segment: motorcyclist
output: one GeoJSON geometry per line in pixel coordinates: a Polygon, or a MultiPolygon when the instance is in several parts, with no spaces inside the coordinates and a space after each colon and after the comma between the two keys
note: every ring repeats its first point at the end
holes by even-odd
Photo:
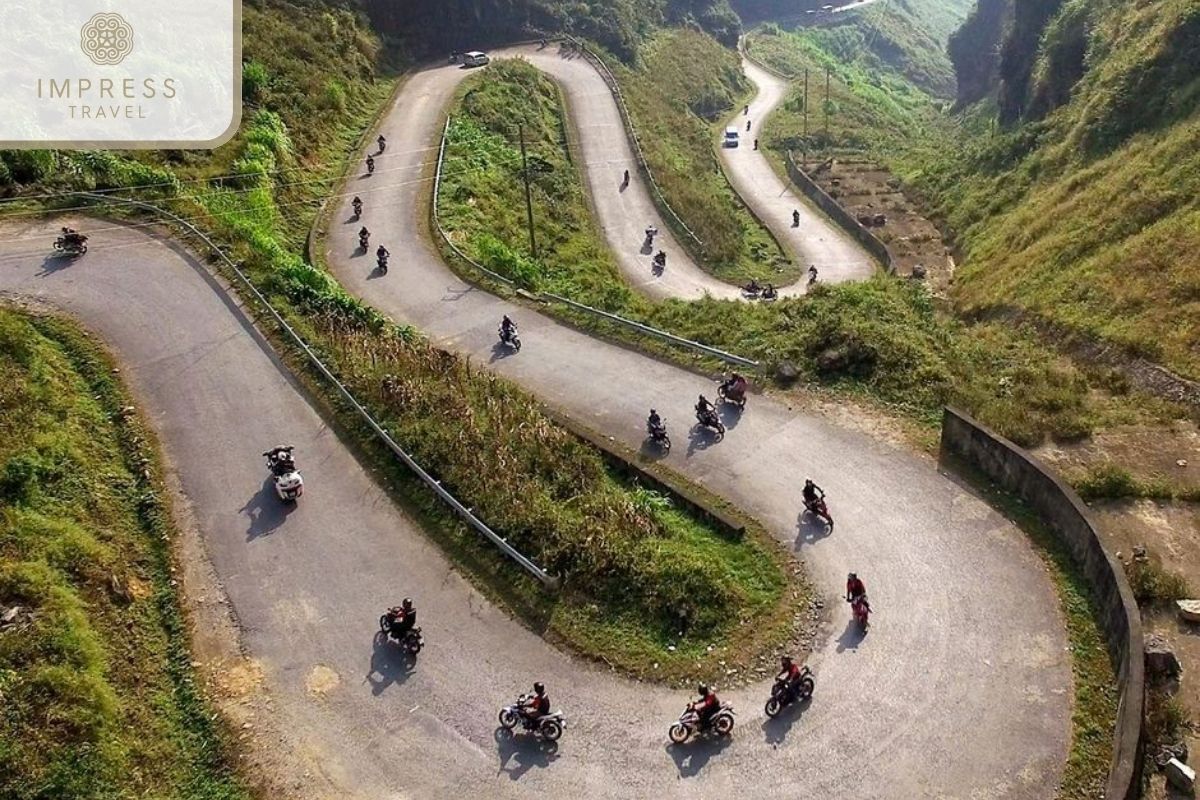
{"type": "Polygon", "coordinates": [[[370,232],[364,225],[358,233],[360,244],[365,250],[370,238],[370,232]]]}
{"type": "Polygon", "coordinates": [[[810,479],[806,479],[802,493],[805,506],[809,508],[813,508],[819,500],[824,498],[825,494],[822,488],[817,485],[810,479]]]}
{"type": "Polygon", "coordinates": [[[728,396],[735,397],[744,396],[747,383],[745,377],[734,371],[728,379],[721,384],[728,396]]]}
{"type": "Polygon", "coordinates": [[[273,474],[277,475],[283,475],[288,473],[294,471],[295,467],[293,452],[295,446],[278,446],[262,454],[267,458],[273,474]]]}
{"type": "Polygon", "coordinates": [[[623,175],[623,185],[629,186],[630,182],[630,174],[628,169],[625,169],[623,175]]]}
{"type": "Polygon", "coordinates": [[[355,196],[352,201],[352,206],[355,216],[357,217],[361,216],[363,204],[362,200],[357,196],[355,196]]]}
{"type": "Polygon", "coordinates": [[[811,264],[808,271],[809,279],[809,284],[813,284],[817,281],[818,271],[815,264],[811,264]]]}
{"type": "Polygon", "coordinates": [[[747,119],[746,130],[748,133],[751,129],[751,121],[747,119]]]}
{"type": "Polygon", "coordinates": [[[661,267],[665,267],[667,257],[665,251],[659,250],[654,257],[654,261],[655,265],[661,267]]]}
{"type": "Polygon", "coordinates": [[[658,230],[654,225],[649,225],[645,230],[646,241],[652,243],[654,239],[658,232],[658,230]]]}
{"type": "Polygon", "coordinates": [[[709,418],[715,414],[715,408],[702,393],[698,398],[698,402],[695,406],[697,417],[702,420],[709,418]]]}
{"type": "Polygon", "coordinates": [[[762,298],[768,300],[777,298],[777,291],[769,282],[762,291],[762,298]]]}
{"type": "Polygon", "coordinates": [[[748,115],[749,111],[749,107],[748,104],[744,106],[744,115],[748,115]]]}
{"type": "Polygon", "coordinates": [[[61,227],[63,245],[69,247],[78,247],[85,241],[87,237],[79,233],[75,229],[67,227],[61,227]]]}
{"type": "Polygon", "coordinates": [[[757,294],[762,290],[756,279],[751,279],[751,281],[743,287],[744,291],[750,294],[757,294]]]}
{"type": "Polygon", "coordinates": [[[861,597],[865,602],[866,596],[866,590],[865,585],[861,579],[855,573],[851,572],[848,576],[846,590],[846,600],[852,604],[856,603],[861,597]]]}
{"type": "Polygon", "coordinates": [[[706,685],[702,684],[698,686],[699,699],[689,704],[690,708],[698,713],[700,726],[703,730],[708,728],[713,718],[720,709],[720,702],[715,693],[706,685]]]}
{"type": "Polygon", "coordinates": [[[664,430],[665,427],[660,416],[656,410],[652,408],[647,421],[647,430],[649,434],[653,435],[664,430]]]}
{"type": "Polygon", "coordinates": [[[416,610],[411,598],[405,598],[401,606],[390,608],[387,614],[390,635],[400,641],[416,626],[416,610]]]}
{"type": "Polygon", "coordinates": [[[792,215],[793,223],[793,227],[799,227],[800,223],[800,215],[798,210],[794,210],[792,215]]]}
{"type": "Polygon", "coordinates": [[[373,156],[369,155],[366,158],[366,165],[368,174],[373,174],[375,167],[375,161],[373,156]]]}
{"type": "Polygon", "coordinates": [[[382,245],[380,245],[376,252],[377,258],[381,263],[387,261],[390,256],[390,252],[382,245]]]}
{"type": "Polygon", "coordinates": [[[759,142],[758,138],[755,138],[753,142],[753,147],[754,151],[759,149],[759,142]]]}
{"type": "Polygon", "coordinates": [[[788,654],[781,657],[781,671],[776,677],[776,682],[786,682],[787,690],[795,695],[799,694],[798,690],[801,673],[801,669],[792,659],[788,654]]]}
{"type": "Polygon", "coordinates": [[[510,319],[507,315],[504,315],[500,326],[500,333],[502,338],[507,341],[511,339],[515,333],[517,328],[516,323],[510,319]]]}
{"type": "Polygon", "coordinates": [[[520,710],[527,726],[532,726],[541,717],[550,713],[550,702],[543,683],[535,682],[533,686],[534,694],[528,698],[520,710]]]}
{"type": "Polygon", "coordinates": [[[379,153],[382,154],[386,148],[387,140],[382,134],[378,137],[377,142],[379,149],[379,153]]]}

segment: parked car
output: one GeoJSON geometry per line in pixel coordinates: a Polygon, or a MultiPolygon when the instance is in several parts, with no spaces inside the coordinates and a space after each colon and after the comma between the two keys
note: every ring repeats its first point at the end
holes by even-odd
{"type": "Polygon", "coordinates": [[[485,53],[478,51],[471,51],[463,54],[463,64],[468,67],[482,66],[488,64],[490,60],[489,56],[485,53]]]}
{"type": "Polygon", "coordinates": [[[723,142],[723,146],[735,148],[739,146],[740,142],[740,132],[736,126],[728,126],[725,131],[723,142]]]}

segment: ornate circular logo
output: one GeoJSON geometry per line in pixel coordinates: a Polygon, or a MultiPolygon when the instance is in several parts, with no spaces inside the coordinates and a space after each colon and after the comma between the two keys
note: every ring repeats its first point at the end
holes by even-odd
{"type": "Polygon", "coordinates": [[[118,13],[96,13],[83,27],[81,33],[81,49],[96,65],[115,65],[124,60],[133,50],[133,27],[118,13]]]}

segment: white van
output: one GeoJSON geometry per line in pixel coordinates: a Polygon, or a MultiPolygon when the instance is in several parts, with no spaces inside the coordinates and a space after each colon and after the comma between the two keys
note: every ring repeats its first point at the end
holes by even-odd
{"type": "Polygon", "coordinates": [[[723,145],[725,147],[738,148],[740,141],[740,134],[739,129],[735,126],[728,126],[725,130],[723,145]]]}
{"type": "Polygon", "coordinates": [[[491,61],[488,55],[479,51],[472,51],[464,54],[463,59],[464,65],[469,67],[482,66],[487,64],[491,61]]]}

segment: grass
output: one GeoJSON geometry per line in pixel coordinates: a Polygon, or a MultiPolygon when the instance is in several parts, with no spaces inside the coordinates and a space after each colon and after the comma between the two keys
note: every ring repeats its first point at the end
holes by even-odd
{"type": "Polygon", "coordinates": [[[1008,437],[1023,444],[1036,444],[1048,435],[1063,439],[1081,438],[1099,423],[1150,411],[1132,410],[1133,396],[1108,397],[1097,391],[1090,377],[1041,344],[1035,332],[997,322],[968,325],[939,311],[932,298],[918,285],[879,276],[863,283],[818,288],[807,297],[762,306],[719,300],[651,302],[626,286],[589,214],[581,178],[563,142],[563,111],[555,84],[526,63],[511,62],[467,81],[460,90],[453,116],[445,180],[439,205],[444,226],[471,257],[533,290],[549,291],[759,360],[771,367],[786,362],[796,364],[806,379],[882,405],[935,426],[945,403],[960,405],[1008,437]],[[533,196],[538,258],[529,255],[519,157],[511,119],[525,119],[527,145],[533,161],[533,196]]]}
{"type": "Polygon", "coordinates": [[[752,87],[742,74],[738,55],[702,33],[688,29],[659,31],[642,46],[635,67],[609,59],[609,64],[620,85],[652,173],[668,203],[703,243],[698,248],[684,232],[676,231],[676,239],[691,251],[700,265],[719,278],[740,286],[753,277],[783,285],[799,278],[800,267],[782,251],[765,227],[754,217],[728,183],[714,150],[714,140],[726,117],[750,99],[752,87]]]}
{"type": "Polygon", "coordinates": [[[1056,800],[1090,800],[1102,796],[1108,774],[1117,710],[1116,678],[1099,621],[1099,611],[1091,596],[1089,582],[1073,560],[1068,549],[1031,509],[1014,496],[996,490],[992,484],[968,466],[956,464],[957,468],[990,504],[1007,514],[1030,538],[1047,569],[1057,594],[1066,625],[1073,680],[1072,739],[1062,780],[1056,796],[1056,800]]]}
{"type": "Polygon", "coordinates": [[[28,315],[0,307],[0,608],[23,607],[16,624],[0,632],[0,795],[8,799],[165,797],[219,799],[247,797],[191,670],[187,636],[171,571],[169,515],[163,504],[154,451],[108,359],[81,331],[60,318],[28,315]]]}

